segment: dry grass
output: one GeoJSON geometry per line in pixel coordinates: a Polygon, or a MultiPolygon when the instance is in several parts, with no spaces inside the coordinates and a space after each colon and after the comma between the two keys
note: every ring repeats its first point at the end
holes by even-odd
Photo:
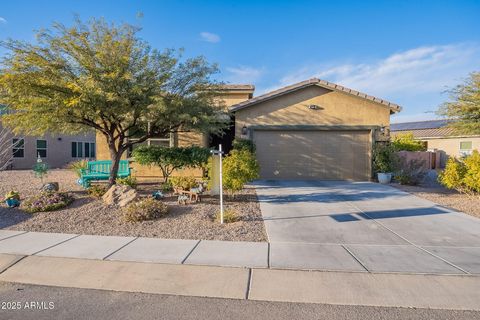
{"type": "MultiPolygon", "coordinates": [[[[218,208],[219,202],[218,197],[204,196],[202,202],[185,205],[178,205],[175,197],[168,197],[163,200],[169,207],[169,213],[164,217],[156,220],[133,223],[123,221],[122,216],[123,212],[119,209],[106,206],[101,200],[91,198],[81,187],[75,184],[76,176],[69,170],[51,170],[46,180],[59,182],[61,191],[71,192],[76,199],[68,208],[51,212],[28,214],[19,209],[6,208],[4,204],[0,205],[0,228],[16,230],[104,235],[135,236],[167,238],[243,241],[266,241],[266,235],[256,194],[254,188],[247,188],[234,199],[225,198],[225,208],[234,210],[238,214],[239,222],[221,225],[213,220],[218,208]]],[[[41,186],[41,182],[33,177],[32,171],[23,171],[17,170],[0,172],[0,197],[12,189],[18,190],[22,198],[36,194],[41,186]]],[[[139,192],[147,197],[159,186],[155,184],[144,184],[139,186],[139,192]]]]}

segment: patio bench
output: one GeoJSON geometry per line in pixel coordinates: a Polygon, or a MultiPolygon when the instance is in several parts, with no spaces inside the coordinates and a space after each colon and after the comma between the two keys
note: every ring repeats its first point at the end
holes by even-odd
{"type": "MultiPolygon", "coordinates": [[[[82,169],[81,171],[80,184],[85,188],[89,188],[91,181],[108,180],[110,176],[110,172],[112,161],[106,160],[100,161],[88,161],[86,169],[82,169]]],[[[130,176],[130,169],[128,160],[120,160],[117,178],[124,178],[130,176]]]]}

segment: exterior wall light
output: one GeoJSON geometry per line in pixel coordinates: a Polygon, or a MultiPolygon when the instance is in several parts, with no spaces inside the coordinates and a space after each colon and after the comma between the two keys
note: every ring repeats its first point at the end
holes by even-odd
{"type": "Polygon", "coordinates": [[[241,134],[242,138],[246,138],[248,135],[248,128],[244,125],[241,130],[241,134]]]}

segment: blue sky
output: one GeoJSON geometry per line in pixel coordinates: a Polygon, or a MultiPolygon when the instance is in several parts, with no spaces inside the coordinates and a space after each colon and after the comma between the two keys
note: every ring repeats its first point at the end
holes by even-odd
{"type": "Polygon", "coordinates": [[[0,9],[0,39],[13,38],[34,41],[34,30],[50,26],[53,20],[70,24],[75,13],[82,18],[103,17],[111,21],[132,23],[142,26],[141,36],[157,49],[184,47],[188,56],[205,55],[209,61],[218,63],[221,71],[217,78],[227,82],[256,84],[256,95],[315,76],[398,103],[404,107],[403,112],[394,118],[394,122],[436,118],[433,113],[440,103],[448,98],[445,90],[460,82],[472,71],[480,71],[480,1],[367,1],[248,1],[116,1],[96,0],[28,1],[16,0],[2,2],[0,9]],[[143,13],[143,18],[138,18],[138,12],[143,13]]]}

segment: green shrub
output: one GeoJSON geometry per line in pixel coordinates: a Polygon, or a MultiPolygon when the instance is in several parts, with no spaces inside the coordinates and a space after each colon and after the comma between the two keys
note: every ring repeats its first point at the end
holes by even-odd
{"type": "Polygon", "coordinates": [[[136,162],[142,165],[157,165],[161,170],[165,181],[167,181],[172,173],[176,170],[187,167],[198,168],[204,168],[206,165],[211,154],[209,149],[196,146],[186,147],[173,147],[151,146],[142,146],[137,148],[133,152],[133,156],[136,162]]]}
{"type": "Polygon", "coordinates": [[[405,185],[417,185],[423,181],[427,172],[424,168],[425,164],[425,160],[412,159],[407,162],[404,157],[399,157],[396,161],[394,173],[395,178],[400,184],[405,185]]]}
{"type": "Polygon", "coordinates": [[[118,178],[116,179],[116,183],[122,185],[126,185],[130,187],[135,189],[137,186],[138,185],[137,182],[136,178],[131,176],[127,176],[129,177],[122,178],[118,178]]]}
{"type": "Polygon", "coordinates": [[[73,197],[66,193],[52,192],[43,192],[38,195],[29,198],[23,202],[22,207],[26,212],[30,213],[51,211],[58,210],[66,207],[74,201],[73,197]]]}
{"type": "MultiPolygon", "coordinates": [[[[225,209],[224,212],[223,219],[224,223],[233,223],[240,220],[240,219],[236,213],[233,209],[225,209]]],[[[215,221],[220,222],[221,222],[221,216],[220,212],[217,212],[215,216],[215,221]]]]}
{"type": "Polygon", "coordinates": [[[151,198],[144,198],[140,200],[130,204],[124,209],[124,213],[123,217],[126,221],[131,222],[137,222],[156,219],[165,216],[168,212],[168,208],[166,204],[158,200],[151,198]]]}
{"type": "Polygon", "coordinates": [[[87,193],[91,196],[95,198],[101,198],[108,190],[107,186],[105,185],[100,185],[96,184],[98,185],[94,185],[90,186],[87,190],[87,193]]]}
{"type": "Polygon", "coordinates": [[[233,141],[233,142],[232,146],[234,150],[246,150],[252,153],[255,153],[256,149],[256,147],[252,140],[247,139],[235,138],[233,141]]]}
{"type": "Polygon", "coordinates": [[[396,152],[397,151],[426,151],[427,149],[425,143],[414,139],[413,133],[408,133],[404,134],[400,134],[396,135],[392,138],[392,145],[396,152]]]}
{"type": "Polygon", "coordinates": [[[463,180],[464,185],[470,192],[479,193],[480,191],[480,153],[475,149],[472,154],[464,158],[464,163],[466,171],[463,180]]]}
{"type": "Polygon", "coordinates": [[[88,165],[88,161],[84,160],[77,160],[79,161],[75,161],[68,164],[68,169],[73,170],[78,177],[80,178],[82,174],[82,170],[83,170],[87,169],[88,165]]]}
{"type": "Polygon", "coordinates": [[[195,178],[196,177],[181,176],[177,176],[179,177],[173,177],[170,179],[171,185],[175,188],[180,188],[184,190],[189,190],[195,187],[199,184],[198,183],[195,178]]]}
{"type": "Polygon", "coordinates": [[[171,182],[170,180],[165,182],[164,181],[161,185],[160,183],[160,191],[163,193],[167,193],[172,191],[173,189],[173,187],[171,182]]]}
{"type": "Polygon", "coordinates": [[[445,169],[439,174],[438,181],[444,186],[449,189],[455,189],[461,191],[463,188],[463,179],[466,173],[466,169],[464,163],[452,157],[448,159],[445,169]]]}
{"type": "Polygon", "coordinates": [[[223,185],[226,190],[230,192],[232,196],[237,192],[243,189],[244,185],[249,182],[250,182],[259,177],[259,166],[254,154],[244,149],[242,150],[232,150],[228,156],[223,161],[223,185]]]}
{"type": "Polygon", "coordinates": [[[395,160],[396,160],[395,155],[395,151],[391,144],[385,143],[378,143],[374,145],[373,156],[373,165],[375,173],[388,173],[392,172],[394,168],[393,168],[395,160]]]}

